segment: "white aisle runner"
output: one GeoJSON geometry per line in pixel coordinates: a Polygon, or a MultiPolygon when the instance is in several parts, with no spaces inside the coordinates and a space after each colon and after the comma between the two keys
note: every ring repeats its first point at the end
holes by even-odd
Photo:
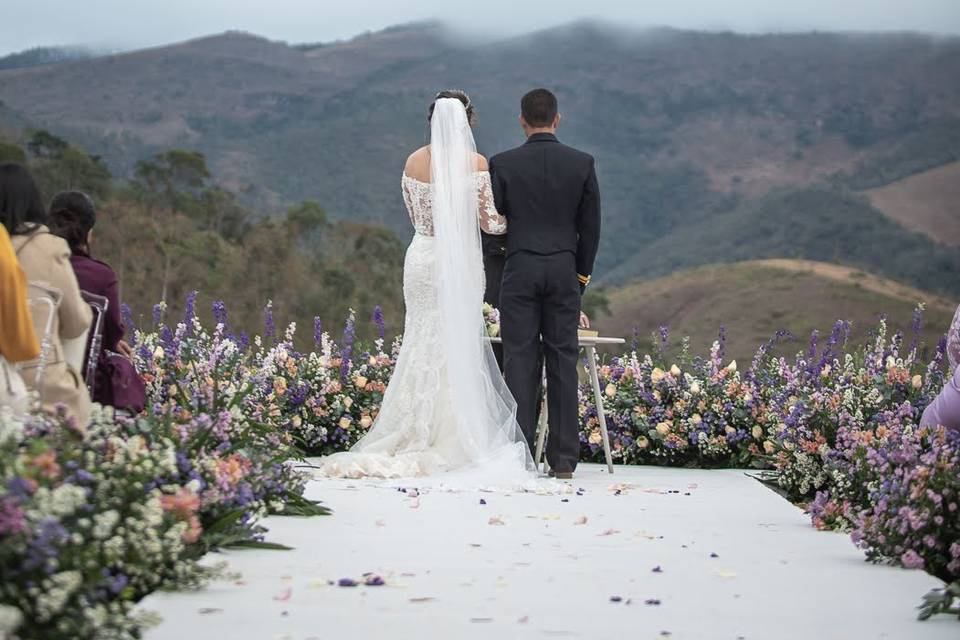
{"type": "Polygon", "coordinates": [[[165,622],[145,634],[148,640],[230,639],[289,640],[367,638],[409,639],[610,638],[861,640],[877,638],[913,640],[958,638],[958,623],[948,617],[917,623],[913,606],[937,582],[924,573],[868,564],[846,535],[816,532],[802,512],[742,472],[618,466],[616,475],[608,477],[599,465],[583,465],[571,485],[573,493],[558,496],[429,493],[415,499],[397,491],[329,479],[311,484],[308,495],[324,500],[336,513],[326,518],[270,518],[268,539],[297,547],[294,551],[237,551],[210,556],[227,559],[242,579],[218,583],[201,592],[153,594],[141,606],[161,613],[165,622]],[[385,586],[329,586],[343,577],[361,581],[367,572],[383,578],[385,586]]]}

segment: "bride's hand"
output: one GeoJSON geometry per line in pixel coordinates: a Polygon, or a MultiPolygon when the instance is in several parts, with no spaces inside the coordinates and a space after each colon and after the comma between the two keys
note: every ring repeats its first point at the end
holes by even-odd
{"type": "Polygon", "coordinates": [[[588,329],[590,326],[590,322],[589,317],[585,313],[581,311],[580,318],[579,327],[583,329],[588,329]]]}

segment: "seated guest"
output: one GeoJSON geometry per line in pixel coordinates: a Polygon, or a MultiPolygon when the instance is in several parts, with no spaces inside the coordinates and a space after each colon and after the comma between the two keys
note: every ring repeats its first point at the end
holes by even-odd
{"type": "Polygon", "coordinates": [[[948,374],[949,378],[943,389],[924,412],[921,421],[921,426],[931,426],[942,425],[952,430],[960,431],[960,306],[957,310],[948,332],[947,347],[947,354],[949,366],[948,374]]]}
{"type": "Polygon", "coordinates": [[[119,283],[115,272],[108,264],[91,258],[91,246],[96,217],[95,205],[89,196],[79,191],[57,193],[50,204],[49,223],[51,231],[66,241],[72,254],[70,260],[82,291],[105,297],[109,301],[103,323],[103,340],[93,390],[93,400],[102,404],[137,412],[143,410],[144,386],[131,360],[133,353],[131,348],[123,339],[125,331],[120,310],[119,283]]]}
{"type": "MultiPolygon", "coordinates": [[[[81,375],[66,362],[63,356],[62,341],[82,336],[90,327],[92,316],[91,310],[81,297],[77,281],[69,261],[70,251],[64,240],[50,233],[45,224],[46,214],[39,191],[30,173],[22,166],[15,164],[2,164],[0,168],[0,221],[10,235],[14,249],[28,281],[42,283],[61,291],[60,304],[52,320],[51,347],[46,355],[46,366],[38,389],[35,373],[39,362],[35,360],[26,363],[21,370],[26,386],[39,392],[44,409],[52,411],[60,404],[80,424],[87,424],[90,408],[90,399],[81,375]]],[[[42,335],[46,328],[47,315],[38,308],[33,308],[33,322],[37,335],[42,335]]]]}

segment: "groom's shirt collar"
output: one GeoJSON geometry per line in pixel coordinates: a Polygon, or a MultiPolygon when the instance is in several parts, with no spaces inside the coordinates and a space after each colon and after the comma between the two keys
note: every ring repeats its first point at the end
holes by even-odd
{"type": "Polygon", "coordinates": [[[538,142],[560,142],[554,134],[545,132],[540,133],[535,133],[528,137],[527,143],[538,142]]]}

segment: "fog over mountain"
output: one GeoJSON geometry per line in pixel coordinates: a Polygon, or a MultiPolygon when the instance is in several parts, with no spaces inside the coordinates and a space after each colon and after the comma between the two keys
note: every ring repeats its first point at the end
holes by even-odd
{"type": "Polygon", "coordinates": [[[587,17],[636,26],[664,25],[676,28],[760,32],[823,30],[832,31],[913,31],[960,34],[960,4],[955,0],[850,0],[836,1],[744,0],[733,2],[718,0],[595,0],[587,4],[579,0],[535,0],[519,3],[508,0],[467,1],[403,0],[362,0],[358,2],[318,2],[314,0],[277,0],[267,3],[239,3],[232,0],[169,0],[162,3],[122,0],[92,0],[81,3],[67,3],[62,0],[37,0],[6,3],[0,29],[0,55],[40,46],[77,44],[132,48],[152,46],[227,30],[242,30],[289,42],[331,41],[395,24],[421,20],[442,20],[470,33],[502,38],[587,17]]]}

